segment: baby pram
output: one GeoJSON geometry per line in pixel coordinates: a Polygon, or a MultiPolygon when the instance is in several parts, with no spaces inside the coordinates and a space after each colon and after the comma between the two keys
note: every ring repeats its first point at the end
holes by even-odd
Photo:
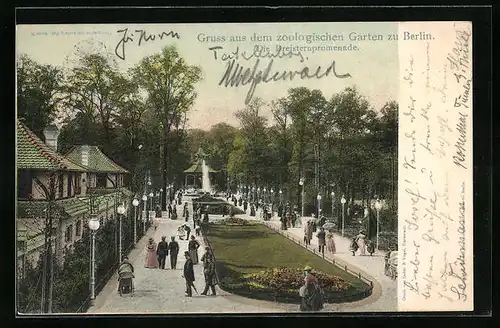
{"type": "Polygon", "coordinates": [[[177,236],[179,239],[180,240],[184,240],[186,234],[185,227],[183,224],[182,226],[180,226],[177,230],[177,236]]]}
{"type": "Polygon", "coordinates": [[[121,297],[124,294],[133,294],[134,290],[133,280],[134,276],[133,271],[133,266],[129,263],[122,263],[119,268],[118,272],[119,278],[118,277],[119,283],[118,290],[121,297]]]}

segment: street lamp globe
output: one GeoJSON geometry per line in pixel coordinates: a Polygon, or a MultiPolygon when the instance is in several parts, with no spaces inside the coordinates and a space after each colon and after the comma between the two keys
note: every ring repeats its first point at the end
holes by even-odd
{"type": "Polygon", "coordinates": [[[132,204],[135,208],[136,207],[139,205],[139,202],[135,197],[133,201],[132,200],[132,204]]]}
{"type": "Polygon", "coordinates": [[[152,183],[150,182],[152,181],[148,181],[148,184],[150,187],[152,183]]]}
{"type": "Polygon", "coordinates": [[[333,191],[332,190],[331,194],[330,194],[332,198],[335,196],[335,192],[333,191]]]}
{"type": "Polygon", "coordinates": [[[302,177],[299,181],[299,185],[302,186],[304,185],[304,180],[302,177]]]}
{"type": "Polygon", "coordinates": [[[160,188],[160,192],[163,192],[163,188],[160,188]]]}
{"type": "Polygon", "coordinates": [[[272,189],[271,188],[270,193],[273,193],[275,191],[272,189]]]}
{"type": "Polygon", "coordinates": [[[343,204],[347,203],[346,202],[346,200],[344,196],[345,195],[342,195],[341,202],[343,204]]]}
{"type": "Polygon", "coordinates": [[[282,190],[280,188],[279,193],[282,194],[282,190]]]}
{"type": "Polygon", "coordinates": [[[147,201],[147,195],[143,195],[142,199],[143,201],[147,201]]]}
{"type": "Polygon", "coordinates": [[[321,201],[322,197],[319,193],[317,196],[317,200],[320,201],[321,201]]]}
{"type": "Polygon", "coordinates": [[[150,198],[154,196],[152,192],[150,192],[149,196],[150,198]]]}
{"type": "Polygon", "coordinates": [[[266,188],[264,188],[263,190],[264,194],[266,192],[266,188]]]}
{"type": "Polygon", "coordinates": [[[94,232],[99,229],[100,223],[98,219],[96,218],[91,218],[88,223],[89,228],[94,232]]]}
{"type": "Polygon", "coordinates": [[[375,203],[375,207],[377,211],[380,211],[382,207],[382,206],[381,202],[377,199],[377,201],[375,203]]]}
{"type": "Polygon", "coordinates": [[[257,190],[257,192],[260,192],[260,187],[258,187],[257,190]]]}
{"type": "Polygon", "coordinates": [[[139,146],[138,144],[138,149],[141,150],[143,146],[141,143],[139,146]]]}
{"type": "Polygon", "coordinates": [[[118,214],[123,215],[125,212],[125,208],[123,204],[120,204],[117,209],[118,214]]]}

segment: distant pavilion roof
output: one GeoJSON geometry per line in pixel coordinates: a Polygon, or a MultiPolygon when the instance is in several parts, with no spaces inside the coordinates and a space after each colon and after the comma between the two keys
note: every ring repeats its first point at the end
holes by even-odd
{"type": "Polygon", "coordinates": [[[17,169],[29,169],[52,170],[61,170],[81,172],[85,172],[86,168],[76,163],[70,159],[58,153],[46,144],[29,129],[27,128],[25,124],[18,120],[17,123],[17,162],[17,169]]]}
{"type": "MultiPolygon", "coordinates": [[[[184,173],[198,173],[202,174],[203,173],[202,164],[202,160],[200,159],[194,164],[190,167],[188,169],[184,170],[184,173]]],[[[219,171],[213,169],[209,166],[207,164],[208,168],[208,172],[211,173],[215,173],[219,171]]]]}
{"type": "MultiPolygon", "coordinates": [[[[127,170],[120,166],[108,157],[96,146],[89,146],[88,165],[83,167],[86,167],[89,172],[108,173],[129,173],[127,170]]],[[[79,146],[73,146],[66,154],[66,156],[79,164],[83,166],[82,159],[82,150],[83,146],[81,145],[79,146]]]]}

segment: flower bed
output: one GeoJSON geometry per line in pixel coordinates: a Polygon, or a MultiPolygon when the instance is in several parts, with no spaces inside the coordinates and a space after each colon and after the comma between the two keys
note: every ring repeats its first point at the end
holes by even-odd
{"type": "MultiPolygon", "coordinates": [[[[271,299],[275,301],[288,302],[295,303],[300,301],[299,290],[304,284],[304,278],[302,269],[298,268],[291,268],[281,267],[268,270],[261,271],[244,275],[239,279],[230,278],[222,280],[222,287],[227,289],[237,294],[250,295],[254,298],[263,299],[271,299]]],[[[334,302],[338,300],[346,301],[346,295],[351,293],[353,286],[340,277],[320,272],[313,272],[317,278],[320,286],[324,293],[327,302],[334,302]]],[[[359,295],[360,299],[366,295],[359,295]]]]}
{"type": "Polygon", "coordinates": [[[247,225],[251,224],[249,221],[241,218],[235,217],[230,217],[223,220],[221,220],[218,222],[219,224],[230,225],[247,225]]]}
{"type": "Polygon", "coordinates": [[[372,288],[362,280],[344,270],[305,250],[300,246],[261,224],[255,224],[249,220],[247,225],[211,224],[204,225],[204,234],[216,257],[216,269],[220,284],[220,288],[227,292],[249,298],[295,304],[300,303],[299,288],[304,284],[304,277],[301,269],[307,266],[311,266],[323,289],[327,303],[333,303],[357,301],[371,295],[372,288]]]}

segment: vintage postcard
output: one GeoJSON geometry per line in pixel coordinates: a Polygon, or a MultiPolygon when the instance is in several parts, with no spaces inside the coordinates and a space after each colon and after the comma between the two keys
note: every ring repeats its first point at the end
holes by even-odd
{"type": "Polygon", "coordinates": [[[83,314],[169,314],[454,311],[473,311],[472,116],[472,26],[470,22],[434,22],[247,23],[16,25],[17,86],[16,119],[17,208],[17,311],[19,315],[76,313],[83,314]]]}

